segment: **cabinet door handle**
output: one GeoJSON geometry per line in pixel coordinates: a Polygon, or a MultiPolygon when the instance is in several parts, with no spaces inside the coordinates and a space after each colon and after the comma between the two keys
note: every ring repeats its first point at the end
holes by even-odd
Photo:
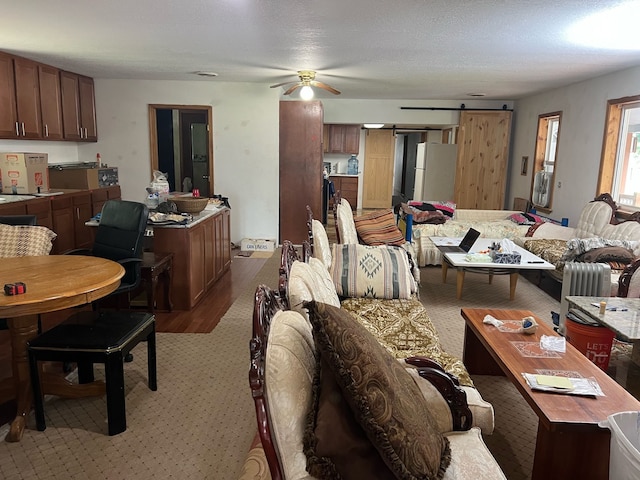
{"type": "Polygon", "coordinates": [[[48,128],[48,124],[45,124],[45,137],[48,137],[49,135],[48,128]]]}
{"type": "Polygon", "coordinates": [[[21,122],[22,135],[24,138],[25,134],[25,126],[24,122],[21,122]]]}
{"type": "Polygon", "coordinates": [[[83,130],[80,126],[79,128],[79,134],[80,138],[83,138],[83,130]]]}
{"type": "Polygon", "coordinates": [[[84,129],[84,138],[87,139],[88,137],[88,131],[86,127],[84,129]]]}
{"type": "Polygon", "coordinates": [[[20,136],[19,131],[19,121],[18,123],[16,120],[15,125],[16,136],[20,136]]]}

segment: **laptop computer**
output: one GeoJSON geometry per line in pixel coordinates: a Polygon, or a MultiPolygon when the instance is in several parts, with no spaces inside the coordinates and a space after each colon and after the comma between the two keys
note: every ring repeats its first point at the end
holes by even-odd
{"type": "Polygon", "coordinates": [[[480,235],[480,232],[472,228],[470,228],[465,235],[458,246],[443,246],[439,247],[439,251],[446,253],[468,253],[471,248],[480,235]]]}

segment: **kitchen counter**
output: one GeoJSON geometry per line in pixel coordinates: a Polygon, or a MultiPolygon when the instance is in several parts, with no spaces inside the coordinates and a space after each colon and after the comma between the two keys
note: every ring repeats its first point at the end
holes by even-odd
{"type": "Polygon", "coordinates": [[[192,228],[206,220],[208,218],[219,213],[228,208],[226,207],[208,207],[198,214],[192,216],[192,220],[185,224],[155,224],[151,222],[148,223],[149,226],[154,228],[176,228],[181,229],[188,228],[192,228]]]}

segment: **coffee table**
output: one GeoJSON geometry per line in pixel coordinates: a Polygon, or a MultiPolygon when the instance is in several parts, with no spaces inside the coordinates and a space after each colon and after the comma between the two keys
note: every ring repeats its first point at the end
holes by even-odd
{"type": "MultiPolygon", "coordinates": [[[[457,245],[461,239],[438,237],[429,237],[441,252],[443,258],[442,267],[442,275],[443,283],[446,283],[448,268],[452,267],[457,269],[457,288],[456,295],[457,299],[461,299],[465,275],[466,272],[484,274],[489,276],[489,284],[491,284],[494,275],[510,275],[510,300],[514,300],[519,270],[554,270],[555,266],[530,252],[516,245],[513,250],[521,255],[521,262],[517,264],[503,264],[491,262],[471,262],[465,259],[467,253],[454,253],[442,251],[441,247],[448,245],[457,245]]],[[[477,252],[488,249],[492,242],[500,242],[500,239],[479,238],[473,246],[472,252],[477,252]]]]}
{"type": "Polygon", "coordinates": [[[568,479],[572,478],[600,480],[608,478],[610,440],[610,430],[598,427],[598,423],[616,412],[640,410],[639,402],[570,344],[566,344],[566,353],[549,356],[524,356],[521,351],[529,355],[540,354],[535,347],[542,335],[558,336],[549,326],[527,310],[472,309],[462,308],[461,314],[465,321],[465,333],[463,361],[471,375],[505,375],[514,385],[539,418],[536,443],[532,479],[568,479]],[[522,376],[522,372],[553,374],[571,376],[593,377],[601,387],[605,397],[586,397],[533,391],[522,376]],[[512,332],[503,332],[494,326],[482,323],[486,314],[501,320],[519,320],[526,316],[534,316],[539,326],[534,335],[512,332]],[[529,348],[524,348],[522,341],[529,343],[529,348]]]}

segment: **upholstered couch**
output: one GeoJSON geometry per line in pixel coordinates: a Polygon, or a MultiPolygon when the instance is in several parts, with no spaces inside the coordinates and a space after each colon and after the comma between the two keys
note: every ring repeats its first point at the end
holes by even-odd
{"type": "Polygon", "coordinates": [[[450,376],[430,364],[427,359],[396,360],[344,309],[322,303],[307,303],[303,311],[285,310],[286,301],[264,286],[257,288],[251,356],[250,382],[255,402],[260,440],[248,454],[241,480],[335,478],[335,471],[347,478],[408,478],[417,471],[429,473],[414,478],[470,479],[502,479],[506,478],[484,443],[480,428],[468,424],[469,411],[459,389],[450,376]],[[457,393],[443,395],[441,380],[457,393]],[[354,358],[350,353],[355,349],[361,350],[354,358]],[[307,472],[309,467],[316,475],[307,472]]]}

